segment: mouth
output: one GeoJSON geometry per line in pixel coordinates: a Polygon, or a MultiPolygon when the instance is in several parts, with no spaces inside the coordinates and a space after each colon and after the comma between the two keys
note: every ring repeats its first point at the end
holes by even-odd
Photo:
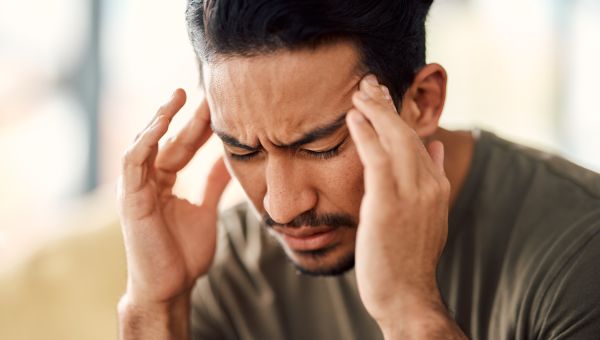
{"type": "Polygon", "coordinates": [[[282,236],[286,243],[292,250],[301,251],[305,251],[321,249],[327,247],[336,239],[338,228],[324,227],[301,227],[297,228],[275,227],[273,229],[282,236]]]}

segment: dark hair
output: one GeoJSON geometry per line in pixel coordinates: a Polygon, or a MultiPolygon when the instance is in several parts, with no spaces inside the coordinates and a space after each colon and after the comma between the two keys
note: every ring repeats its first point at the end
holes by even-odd
{"type": "Polygon", "coordinates": [[[247,56],[270,53],[282,49],[314,48],[338,40],[346,40],[355,43],[361,55],[361,66],[378,77],[381,82],[389,87],[394,100],[397,104],[411,83],[415,74],[425,63],[425,19],[433,0],[189,0],[186,12],[186,18],[190,39],[200,62],[209,62],[216,57],[247,56]]]}

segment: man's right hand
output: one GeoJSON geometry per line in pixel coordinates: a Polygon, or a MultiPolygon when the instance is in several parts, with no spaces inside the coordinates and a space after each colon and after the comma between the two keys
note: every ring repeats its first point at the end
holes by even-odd
{"type": "Polygon", "coordinates": [[[118,207],[125,243],[128,271],[127,291],[125,295],[128,305],[134,305],[138,308],[151,310],[170,305],[182,296],[188,296],[197,278],[207,273],[214,256],[216,244],[217,205],[230,177],[221,158],[215,163],[208,177],[205,191],[198,205],[177,197],[172,193],[177,173],[187,165],[197,151],[211,136],[209,108],[207,102],[203,101],[194,116],[178,134],[169,140],[159,149],[158,142],[167,131],[172,118],[184,105],[186,98],[185,91],[177,89],[168,103],[160,108],[152,121],[138,136],[123,157],[121,174],[118,186],[118,207]]]}

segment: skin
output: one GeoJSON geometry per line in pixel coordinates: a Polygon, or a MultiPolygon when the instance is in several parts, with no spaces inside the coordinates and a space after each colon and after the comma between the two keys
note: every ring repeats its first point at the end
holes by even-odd
{"type": "Polygon", "coordinates": [[[206,100],[181,133],[158,149],[158,140],[166,132],[170,120],[183,105],[186,94],[181,90],[159,111],[154,121],[138,137],[123,159],[123,172],[119,187],[119,203],[129,270],[127,291],[120,303],[121,335],[123,339],[185,339],[190,292],[196,279],[208,272],[215,248],[216,206],[229,178],[225,166],[240,183],[257,213],[268,216],[281,226],[291,224],[307,212],[342,215],[359,225],[334,228],[335,237],[319,256],[294,249],[277,230],[271,230],[293,262],[306,271],[316,273],[330,272],[354,257],[359,292],[366,309],[379,324],[386,338],[463,338],[461,331],[447,314],[436,286],[435,270],[446,240],[448,210],[460,189],[469,165],[473,142],[468,134],[440,129],[438,123],[445,101],[446,73],[441,66],[434,64],[423,67],[404,96],[400,109],[391,102],[388,90],[373,77],[361,73],[357,51],[352,44],[342,42],[312,50],[282,51],[262,56],[230,58],[203,67],[206,100]],[[210,175],[202,203],[197,205],[178,199],[171,194],[177,171],[185,166],[210,135],[211,126],[224,141],[225,161],[218,161],[210,175]],[[341,126],[322,138],[288,147],[314,129],[339,121],[341,126]],[[327,159],[316,158],[310,153],[328,150],[340,144],[339,153],[327,159]],[[252,152],[255,157],[242,160],[234,157],[252,152]]]}
{"type": "MultiPolygon", "coordinates": [[[[352,97],[362,76],[357,72],[357,56],[354,48],[349,45],[340,45],[326,50],[316,62],[306,64],[312,54],[309,50],[294,53],[282,52],[275,56],[269,55],[237,60],[204,67],[204,81],[211,113],[211,121],[215,130],[233,136],[244,145],[255,146],[260,145],[262,149],[252,160],[236,160],[230,154],[249,154],[246,150],[224,143],[227,164],[232,174],[240,183],[255,209],[261,216],[267,213],[276,223],[287,224],[303,213],[313,210],[318,214],[330,213],[347,214],[357,222],[363,190],[362,166],[346,125],[342,125],[328,137],[293,148],[281,148],[276,145],[294,143],[307,132],[336,121],[352,108],[352,97]],[[309,155],[305,150],[316,151],[329,150],[342,142],[339,154],[329,159],[322,159],[309,155]],[[336,62],[344,66],[333,70],[329,65],[336,62]],[[308,75],[320,74],[319,79],[308,75]],[[253,84],[245,87],[239,84],[253,84]]],[[[334,248],[321,256],[304,255],[290,248],[279,233],[273,233],[293,262],[306,271],[317,272],[336,267],[339,263],[353,255],[357,228],[338,228],[334,248]]]]}

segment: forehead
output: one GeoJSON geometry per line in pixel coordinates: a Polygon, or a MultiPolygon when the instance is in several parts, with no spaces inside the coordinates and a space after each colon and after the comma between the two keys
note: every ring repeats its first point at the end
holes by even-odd
{"type": "Polygon", "coordinates": [[[310,50],[306,49],[291,51],[285,50],[263,55],[248,57],[235,57],[222,60],[215,63],[203,65],[203,82],[211,110],[212,124],[218,129],[249,143],[265,138],[284,145],[287,139],[293,139],[309,129],[327,123],[336,118],[351,106],[351,95],[361,77],[357,50],[352,43],[340,42],[310,50]]]}

